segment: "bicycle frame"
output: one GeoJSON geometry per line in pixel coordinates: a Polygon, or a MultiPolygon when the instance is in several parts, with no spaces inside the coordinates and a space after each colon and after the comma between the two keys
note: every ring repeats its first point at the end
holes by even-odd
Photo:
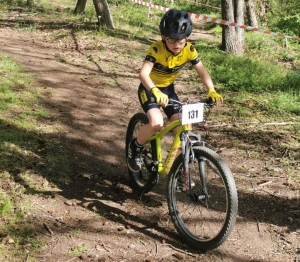
{"type": "Polygon", "coordinates": [[[157,170],[156,170],[162,177],[166,176],[169,172],[177,155],[178,151],[182,149],[180,137],[182,133],[188,131],[192,130],[192,125],[190,124],[185,125],[181,125],[181,120],[176,120],[170,123],[160,131],[155,134],[150,138],[146,141],[152,143],[150,144],[155,143],[155,146],[151,148],[156,148],[156,152],[152,152],[152,156],[154,161],[157,165],[157,170]],[[176,133],[172,144],[170,150],[164,163],[163,162],[161,140],[164,135],[169,132],[176,128],[176,127],[180,127],[176,133]]]}
{"type": "MultiPolygon", "coordinates": [[[[131,179],[131,188],[142,195],[151,191],[158,182],[160,177],[168,178],[166,182],[168,210],[175,227],[185,243],[196,249],[203,250],[213,249],[219,246],[227,239],[233,228],[236,221],[238,206],[238,197],[233,175],[228,166],[218,153],[206,146],[206,141],[201,139],[201,135],[192,132],[192,124],[204,122],[212,105],[209,101],[203,100],[198,103],[205,103],[207,110],[201,106],[184,103],[177,101],[171,101],[170,106],[176,105],[181,115],[174,121],[170,122],[146,141],[143,150],[139,150],[136,159],[141,165],[141,169],[134,172],[128,162],[128,173],[131,179]],[[172,142],[167,133],[172,131],[172,142]],[[170,150],[165,153],[165,149],[170,150]]],[[[130,119],[126,134],[126,154],[127,160],[130,153],[130,144],[149,121],[145,113],[137,113],[130,119]]]]}

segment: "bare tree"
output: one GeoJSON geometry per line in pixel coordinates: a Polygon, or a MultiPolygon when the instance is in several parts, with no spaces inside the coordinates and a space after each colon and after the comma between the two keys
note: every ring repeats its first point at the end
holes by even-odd
{"type": "MultiPolygon", "coordinates": [[[[222,48],[225,52],[234,53],[236,52],[236,47],[235,32],[235,28],[231,26],[223,25],[222,32],[222,48]]],[[[233,0],[222,0],[221,5],[222,19],[228,21],[234,21],[234,11],[233,0]]]]}
{"type": "Polygon", "coordinates": [[[98,20],[101,26],[104,26],[108,28],[113,29],[115,28],[113,22],[113,20],[110,13],[109,7],[106,0],[93,0],[94,5],[96,10],[96,15],[97,13],[98,20]]]}
{"type": "MultiPolygon", "coordinates": [[[[240,25],[243,25],[244,23],[244,16],[245,4],[244,0],[234,0],[234,14],[235,22],[240,25]]],[[[237,47],[236,53],[240,55],[242,55],[244,52],[245,48],[245,44],[244,29],[237,27],[236,30],[236,49],[237,47]]]]}
{"type": "Polygon", "coordinates": [[[263,0],[256,0],[256,3],[258,7],[258,10],[257,11],[259,19],[263,26],[266,26],[267,24],[267,8],[268,4],[267,1],[263,0]]]}
{"type": "Polygon", "coordinates": [[[258,23],[255,9],[255,5],[254,0],[246,0],[246,15],[248,22],[249,25],[253,27],[258,27],[258,23]]]}
{"type": "Polygon", "coordinates": [[[74,14],[83,14],[86,6],[87,0],[77,0],[77,2],[74,12],[74,14]]]}
{"type": "MultiPolygon", "coordinates": [[[[99,25],[104,26],[111,29],[114,29],[114,26],[112,16],[111,16],[108,4],[106,0],[93,0],[93,2],[96,12],[97,17],[99,24],[99,25]]],[[[77,0],[76,9],[75,7],[74,14],[83,14],[86,6],[87,0],[77,0]]]]}
{"type": "MultiPolygon", "coordinates": [[[[243,54],[245,46],[244,36],[244,32],[242,29],[231,26],[223,25],[222,32],[222,49],[226,52],[240,55],[243,54]]],[[[244,0],[221,0],[222,18],[224,20],[241,24],[243,24],[244,20],[244,0]]]]}

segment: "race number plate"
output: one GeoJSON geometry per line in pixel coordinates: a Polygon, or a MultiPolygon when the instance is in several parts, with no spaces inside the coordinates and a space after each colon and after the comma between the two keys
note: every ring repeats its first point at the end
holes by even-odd
{"type": "Polygon", "coordinates": [[[183,106],[182,109],[182,125],[187,124],[203,122],[204,106],[204,104],[202,103],[199,103],[195,104],[188,104],[183,106]]]}

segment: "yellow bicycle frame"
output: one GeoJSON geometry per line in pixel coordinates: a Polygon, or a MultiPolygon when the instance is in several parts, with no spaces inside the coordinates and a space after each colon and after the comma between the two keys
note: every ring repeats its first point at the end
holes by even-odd
{"type": "Polygon", "coordinates": [[[166,176],[169,172],[177,155],[179,149],[180,151],[181,149],[181,145],[180,136],[182,132],[188,131],[192,130],[192,124],[182,125],[180,120],[176,120],[170,123],[160,131],[155,134],[150,138],[147,141],[147,143],[151,143],[150,142],[155,140],[156,146],[156,153],[158,164],[157,168],[157,172],[162,176],[166,176]],[[183,128],[179,128],[175,136],[171,147],[166,159],[164,163],[163,162],[161,140],[164,135],[179,126],[183,128]]]}

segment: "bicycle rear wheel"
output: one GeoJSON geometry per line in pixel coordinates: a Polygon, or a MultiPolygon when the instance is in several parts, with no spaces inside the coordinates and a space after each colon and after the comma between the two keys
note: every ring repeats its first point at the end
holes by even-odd
{"type": "MultiPolygon", "coordinates": [[[[142,168],[141,166],[141,171],[137,172],[133,172],[128,167],[128,173],[131,179],[131,188],[136,191],[140,193],[147,193],[151,191],[153,187],[157,184],[159,178],[157,172],[151,171],[152,163],[152,156],[151,151],[152,153],[151,143],[144,144],[144,149],[142,153],[143,161],[142,168]]],[[[147,116],[142,113],[136,113],[130,120],[127,128],[126,139],[126,159],[127,161],[129,144],[134,138],[136,138],[139,131],[141,127],[149,122],[147,116]]]]}
{"type": "Polygon", "coordinates": [[[189,196],[185,189],[183,189],[177,181],[183,174],[182,172],[183,168],[182,155],[178,156],[173,165],[168,180],[168,190],[167,194],[168,200],[168,206],[171,218],[179,234],[187,244],[196,249],[203,250],[208,250],[216,248],[222,244],[229,236],[232,231],[236,221],[238,206],[238,200],[236,188],[233,176],[227,165],[218,154],[208,148],[199,146],[194,147],[195,159],[194,163],[189,163],[189,168],[190,178],[196,183],[193,187],[193,197],[189,196]],[[205,180],[206,189],[204,187],[200,177],[205,180]]]}

